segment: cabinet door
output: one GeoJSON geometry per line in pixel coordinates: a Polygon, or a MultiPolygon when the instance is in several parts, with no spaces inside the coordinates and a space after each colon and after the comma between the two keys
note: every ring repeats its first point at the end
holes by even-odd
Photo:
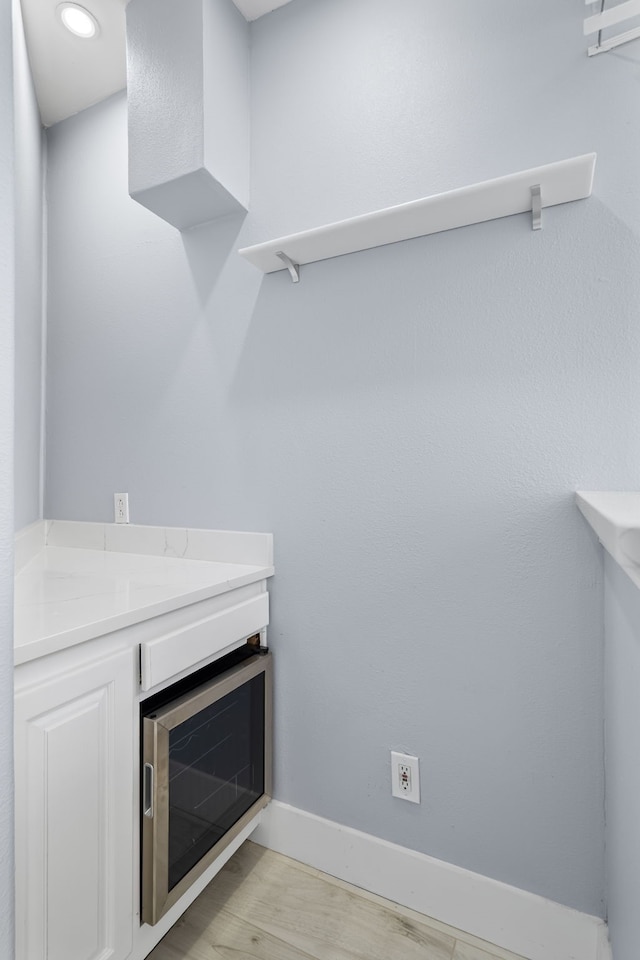
{"type": "Polygon", "coordinates": [[[16,943],[18,960],[124,960],[131,951],[133,900],[133,845],[134,652],[129,649],[15,694],[16,795],[16,943]]]}

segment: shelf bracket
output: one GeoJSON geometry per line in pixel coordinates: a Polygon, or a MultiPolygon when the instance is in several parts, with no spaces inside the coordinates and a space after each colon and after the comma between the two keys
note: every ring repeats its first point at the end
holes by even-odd
{"type": "Polygon", "coordinates": [[[538,230],[542,229],[542,208],[541,187],[539,183],[530,187],[531,194],[532,214],[532,230],[538,230]]]}
{"type": "Polygon", "coordinates": [[[299,264],[295,263],[287,254],[282,251],[278,251],[274,253],[286,266],[291,276],[292,282],[296,283],[300,280],[299,271],[299,264]]]}

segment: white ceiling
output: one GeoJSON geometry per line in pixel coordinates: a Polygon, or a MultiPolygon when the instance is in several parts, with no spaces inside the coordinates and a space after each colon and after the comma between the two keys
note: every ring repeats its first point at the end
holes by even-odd
{"type": "Polygon", "coordinates": [[[291,0],[233,0],[236,6],[248,21],[254,20],[288,3],[291,0]]]}
{"type": "MultiPolygon", "coordinates": [[[[42,121],[45,126],[50,126],[106,98],[126,86],[125,31],[125,10],[128,0],[77,0],[93,14],[100,24],[100,36],[90,40],[77,39],[63,27],[55,11],[61,0],[21,0],[29,57],[42,121]]],[[[253,20],[291,1],[289,0],[232,0],[247,20],[253,20]]]]}

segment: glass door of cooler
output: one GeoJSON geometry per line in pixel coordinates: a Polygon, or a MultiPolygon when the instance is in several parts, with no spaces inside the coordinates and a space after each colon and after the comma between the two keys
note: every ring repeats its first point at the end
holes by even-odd
{"type": "Polygon", "coordinates": [[[143,808],[142,813],[143,921],[154,924],[265,804],[270,797],[271,741],[271,657],[256,655],[246,662],[143,718],[143,808]]]}

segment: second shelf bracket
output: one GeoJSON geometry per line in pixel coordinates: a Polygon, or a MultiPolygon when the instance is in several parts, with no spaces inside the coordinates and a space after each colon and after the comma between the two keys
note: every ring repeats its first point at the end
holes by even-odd
{"type": "Polygon", "coordinates": [[[300,280],[299,271],[299,264],[295,263],[287,254],[282,251],[277,251],[275,254],[286,266],[291,276],[292,282],[296,283],[300,280]]]}
{"type": "Polygon", "coordinates": [[[541,187],[539,183],[535,185],[531,186],[532,220],[532,230],[538,230],[542,229],[542,208],[541,187]]]}

